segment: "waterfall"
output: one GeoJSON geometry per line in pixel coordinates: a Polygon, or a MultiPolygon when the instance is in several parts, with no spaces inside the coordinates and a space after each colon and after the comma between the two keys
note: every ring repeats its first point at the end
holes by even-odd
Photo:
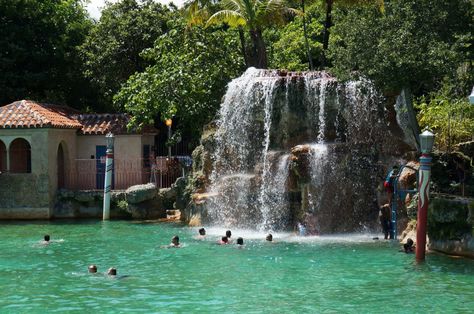
{"type": "Polygon", "coordinates": [[[275,169],[272,169],[263,174],[259,203],[262,215],[262,222],[259,224],[258,229],[262,230],[283,229],[287,224],[289,219],[288,202],[285,194],[286,190],[286,185],[289,169],[289,154],[284,154],[278,158],[275,169]]]}
{"type": "Polygon", "coordinates": [[[310,146],[310,154],[309,154],[311,186],[308,195],[309,209],[312,213],[317,214],[321,207],[322,193],[324,186],[325,179],[324,175],[325,168],[328,163],[328,150],[326,144],[314,144],[310,146]]]}
{"type": "Polygon", "coordinates": [[[371,208],[375,189],[362,193],[363,187],[375,185],[364,178],[376,181],[370,164],[377,162],[377,155],[373,153],[385,126],[383,99],[375,90],[371,83],[363,80],[355,82],[339,83],[325,72],[290,73],[250,68],[242,76],[230,82],[219,112],[210,153],[212,165],[207,192],[212,196],[205,206],[210,223],[222,225],[255,228],[263,230],[279,230],[289,228],[296,222],[305,220],[308,215],[312,217],[316,230],[330,231],[353,228],[350,219],[335,221],[341,217],[348,217],[355,208],[362,212],[355,217],[363,217],[371,208]]]}

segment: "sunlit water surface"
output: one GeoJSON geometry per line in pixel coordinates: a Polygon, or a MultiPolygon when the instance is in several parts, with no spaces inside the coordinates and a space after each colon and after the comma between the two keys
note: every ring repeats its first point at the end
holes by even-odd
{"type": "Polygon", "coordinates": [[[239,250],[235,244],[220,247],[216,242],[225,230],[209,229],[205,240],[196,240],[197,228],[190,228],[175,224],[116,221],[105,223],[95,221],[71,222],[58,221],[31,223],[0,223],[0,313],[44,313],[61,312],[76,313],[115,312],[146,313],[409,313],[474,313],[474,261],[428,253],[426,263],[419,265],[414,262],[414,256],[398,252],[398,246],[383,240],[372,240],[373,234],[301,238],[290,234],[274,234],[275,243],[266,243],[264,234],[234,229],[232,239],[242,235],[246,245],[239,250]],[[183,247],[179,249],[168,249],[159,247],[168,244],[175,233],[180,236],[183,247]],[[115,279],[102,275],[111,266],[118,268],[118,274],[127,277],[115,279]],[[97,264],[100,274],[94,276],[87,273],[88,264],[97,264]],[[46,246],[39,243],[44,234],[50,234],[54,242],[46,246]]]}

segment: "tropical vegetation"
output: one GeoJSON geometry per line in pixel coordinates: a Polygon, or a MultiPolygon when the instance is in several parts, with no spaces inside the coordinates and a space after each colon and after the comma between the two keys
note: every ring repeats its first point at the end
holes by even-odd
{"type": "Polygon", "coordinates": [[[86,111],[128,111],[135,117],[133,123],[139,125],[153,122],[157,125],[170,116],[177,122],[176,127],[198,137],[204,125],[214,119],[227,84],[250,66],[280,68],[292,71],[323,69],[344,80],[362,76],[371,79],[388,96],[395,96],[403,89],[410,89],[413,95],[420,124],[430,126],[440,132],[439,147],[446,150],[457,142],[472,140],[474,106],[467,104],[466,97],[474,85],[473,57],[472,53],[474,4],[471,0],[258,0],[189,0],[182,9],[172,5],[166,6],[151,0],[121,0],[106,4],[98,21],[90,18],[85,9],[86,0],[0,0],[0,104],[5,105],[15,100],[29,98],[41,101],[66,104],[86,111]]]}

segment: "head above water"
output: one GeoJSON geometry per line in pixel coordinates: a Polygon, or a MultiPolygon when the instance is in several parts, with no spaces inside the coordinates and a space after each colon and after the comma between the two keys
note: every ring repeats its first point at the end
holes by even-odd
{"type": "Polygon", "coordinates": [[[241,237],[237,238],[237,242],[235,242],[239,245],[243,245],[244,241],[243,243],[243,239],[244,238],[241,237]]]}
{"type": "Polygon", "coordinates": [[[110,269],[109,267],[107,274],[111,276],[115,276],[117,275],[117,271],[116,268],[111,267],[110,269]]]}
{"type": "Polygon", "coordinates": [[[89,273],[97,273],[97,266],[95,265],[90,265],[88,268],[89,273]]]}
{"type": "Polygon", "coordinates": [[[200,228],[199,230],[199,234],[202,236],[206,235],[206,232],[204,228],[200,228]]]}
{"type": "Polygon", "coordinates": [[[226,232],[226,236],[227,238],[231,238],[232,233],[230,232],[232,231],[228,230],[226,232]]]}
{"type": "Polygon", "coordinates": [[[50,241],[50,235],[44,235],[44,241],[48,241],[46,242],[50,241]]]}
{"type": "Polygon", "coordinates": [[[266,241],[267,241],[271,242],[273,239],[273,237],[271,233],[266,236],[266,241]]]}
{"type": "Polygon", "coordinates": [[[179,236],[175,235],[171,240],[171,243],[174,245],[179,245],[179,236]]]}
{"type": "Polygon", "coordinates": [[[408,238],[406,242],[407,245],[411,247],[411,245],[412,247],[414,243],[412,239],[410,238],[408,238]]]}

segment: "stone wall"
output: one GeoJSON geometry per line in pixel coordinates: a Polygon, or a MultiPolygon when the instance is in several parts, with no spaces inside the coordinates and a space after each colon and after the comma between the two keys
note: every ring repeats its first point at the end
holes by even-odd
{"type": "Polygon", "coordinates": [[[28,173],[22,174],[16,174],[4,173],[0,175],[0,219],[47,219],[50,217],[49,194],[49,179],[47,175],[43,174],[28,173]]]}
{"type": "MultiPolygon", "coordinates": [[[[166,210],[174,208],[174,204],[176,201],[176,187],[162,189],[158,189],[152,184],[146,184],[142,185],[136,185],[131,187],[125,191],[112,191],[110,213],[111,218],[136,219],[157,219],[166,217],[166,210]]],[[[58,192],[57,198],[52,215],[53,218],[101,218],[103,213],[103,191],[71,191],[63,190],[58,192]]]]}
{"type": "Polygon", "coordinates": [[[428,212],[428,225],[429,249],[442,252],[447,254],[474,257],[474,199],[470,198],[453,197],[445,196],[437,196],[431,200],[428,212]]]}

